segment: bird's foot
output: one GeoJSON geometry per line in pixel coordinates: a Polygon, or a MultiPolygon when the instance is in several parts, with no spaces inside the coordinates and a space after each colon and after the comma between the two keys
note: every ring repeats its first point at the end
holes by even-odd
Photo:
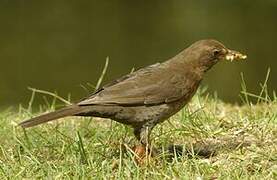
{"type": "Polygon", "coordinates": [[[135,162],[139,165],[143,165],[150,162],[151,158],[152,157],[153,157],[157,154],[157,150],[153,147],[148,145],[137,145],[133,147],[132,150],[134,152],[135,156],[135,162]]]}

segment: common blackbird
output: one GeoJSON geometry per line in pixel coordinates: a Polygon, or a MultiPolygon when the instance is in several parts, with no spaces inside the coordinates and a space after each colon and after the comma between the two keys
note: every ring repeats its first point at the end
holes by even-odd
{"type": "Polygon", "coordinates": [[[227,49],[222,43],[212,39],[206,40],[199,40],[170,59],[162,63],[157,63],[138,70],[122,77],[112,82],[107,84],[88,97],[83,99],[78,102],[58,110],[36,117],[30,119],[18,124],[24,128],[30,127],[53,120],[68,116],[89,116],[105,118],[109,118],[116,121],[133,127],[136,138],[144,145],[148,144],[151,131],[154,127],[176,113],[185,106],[195,93],[206,71],[218,62],[224,59],[232,61],[242,59],[246,59],[246,56],[236,51],[227,49]]]}

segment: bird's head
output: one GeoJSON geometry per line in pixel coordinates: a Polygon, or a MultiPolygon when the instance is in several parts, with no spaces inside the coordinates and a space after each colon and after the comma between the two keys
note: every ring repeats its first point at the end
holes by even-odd
{"type": "Polygon", "coordinates": [[[190,58],[188,58],[189,63],[191,63],[202,69],[203,71],[207,71],[209,69],[215,64],[220,61],[225,60],[231,61],[238,60],[243,60],[247,58],[247,56],[237,51],[231,50],[227,48],[221,43],[217,41],[212,39],[207,39],[209,40],[202,40],[198,41],[193,44],[188,48],[185,51],[186,56],[190,58]]]}

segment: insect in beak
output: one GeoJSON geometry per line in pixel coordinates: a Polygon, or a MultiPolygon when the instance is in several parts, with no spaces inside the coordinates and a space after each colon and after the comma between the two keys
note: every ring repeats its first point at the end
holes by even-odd
{"type": "Polygon", "coordinates": [[[225,59],[230,61],[232,62],[234,60],[243,60],[247,58],[247,55],[241,53],[237,51],[232,50],[228,50],[227,54],[225,55],[225,59]]]}

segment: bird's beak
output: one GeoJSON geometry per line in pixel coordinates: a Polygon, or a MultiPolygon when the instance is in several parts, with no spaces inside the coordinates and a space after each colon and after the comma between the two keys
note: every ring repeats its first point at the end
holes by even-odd
{"type": "Polygon", "coordinates": [[[230,61],[232,62],[234,60],[243,60],[247,58],[247,55],[241,53],[237,51],[231,50],[227,50],[227,54],[225,55],[225,59],[230,61]]]}

